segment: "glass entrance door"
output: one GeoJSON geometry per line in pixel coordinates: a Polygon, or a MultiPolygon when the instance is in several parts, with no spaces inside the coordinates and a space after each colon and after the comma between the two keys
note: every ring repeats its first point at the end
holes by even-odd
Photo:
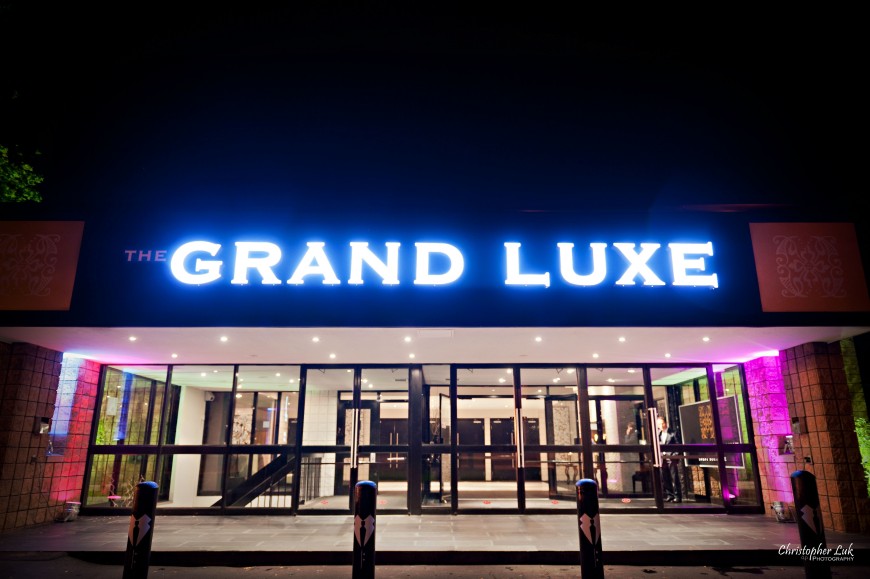
{"type": "Polygon", "coordinates": [[[517,482],[517,469],[518,463],[515,404],[512,368],[458,368],[456,375],[457,400],[456,445],[456,481],[457,510],[462,511],[475,510],[518,509],[517,482]]]}
{"type": "Polygon", "coordinates": [[[576,482],[582,478],[578,413],[578,385],[576,368],[566,367],[526,368],[519,369],[522,395],[521,405],[523,432],[521,451],[523,462],[523,483],[524,511],[551,510],[576,510],[576,482]]]}
{"type": "Polygon", "coordinates": [[[640,368],[591,368],[587,370],[590,441],[586,454],[592,461],[593,478],[598,482],[600,507],[638,507],[655,508],[655,490],[648,434],[643,373],[640,368]]]}

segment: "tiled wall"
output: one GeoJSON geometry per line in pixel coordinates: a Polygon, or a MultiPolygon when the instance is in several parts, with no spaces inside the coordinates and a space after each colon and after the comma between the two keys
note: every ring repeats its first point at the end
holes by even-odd
{"type": "Polygon", "coordinates": [[[0,343],[0,387],[3,391],[0,406],[0,489],[0,529],[8,529],[41,523],[52,519],[59,505],[50,495],[50,479],[46,471],[48,466],[46,455],[48,434],[34,434],[34,424],[38,417],[49,417],[53,414],[62,354],[29,344],[12,344],[0,343]]]}
{"type": "Polygon", "coordinates": [[[70,423],[70,437],[63,455],[47,456],[49,435],[34,433],[34,425],[41,417],[53,417],[62,365],[62,353],[23,343],[0,343],[0,531],[50,522],[63,510],[65,502],[79,500],[86,458],[87,442],[99,369],[97,364],[78,360],[79,366],[66,379],[79,381],[70,423]]]}
{"type": "Polygon", "coordinates": [[[851,395],[847,382],[839,343],[811,343],[780,352],[783,380],[790,418],[799,420],[801,433],[794,432],[796,467],[813,473],[816,478],[825,529],[849,532],[870,532],[870,506],[854,426],[851,395]],[[804,457],[809,457],[812,461],[804,463],[804,457]]]}
{"type": "Polygon", "coordinates": [[[771,505],[777,500],[785,505],[793,507],[793,495],[791,487],[790,474],[796,470],[795,453],[787,453],[784,447],[785,436],[791,434],[791,428],[787,398],[783,381],[779,357],[765,357],[750,361],[745,364],[745,371],[759,467],[763,500],[768,516],[775,517],[771,505]]]}

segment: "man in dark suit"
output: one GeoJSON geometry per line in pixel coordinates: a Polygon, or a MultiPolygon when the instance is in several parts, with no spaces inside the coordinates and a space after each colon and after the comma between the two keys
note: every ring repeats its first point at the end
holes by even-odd
{"type": "MultiPolygon", "coordinates": [[[[679,474],[679,463],[680,459],[677,453],[667,451],[663,451],[662,479],[666,502],[674,502],[678,503],[682,502],[682,495],[681,484],[679,474]]],[[[675,432],[669,428],[666,421],[663,417],[658,417],[659,439],[660,445],[679,444],[679,441],[675,432]]]]}

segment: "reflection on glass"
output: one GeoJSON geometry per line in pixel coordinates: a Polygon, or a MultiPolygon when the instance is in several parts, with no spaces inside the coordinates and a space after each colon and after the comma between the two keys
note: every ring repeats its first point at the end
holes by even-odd
{"type": "Polygon", "coordinates": [[[84,506],[109,506],[132,507],[137,485],[149,476],[149,464],[148,457],[137,455],[99,454],[92,457],[90,473],[90,480],[84,502],[84,506]]]}
{"type": "Polygon", "coordinates": [[[167,366],[140,366],[118,367],[108,366],[104,374],[103,381],[103,397],[100,403],[99,418],[95,439],[97,445],[133,445],[156,444],[164,394],[167,366]]]}

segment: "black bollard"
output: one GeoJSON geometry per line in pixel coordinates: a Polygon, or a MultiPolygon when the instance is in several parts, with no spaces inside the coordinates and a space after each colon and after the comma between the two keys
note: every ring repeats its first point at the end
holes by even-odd
{"type": "Polygon", "coordinates": [[[123,579],[142,579],[147,578],[150,559],[158,490],[158,486],[155,482],[147,481],[137,485],[127,538],[127,546],[124,563],[123,579]]]}
{"type": "Polygon", "coordinates": [[[602,554],[601,533],[597,483],[591,479],[582,479],[576,483],[577,501],[577,508],[580,542],[581,578],[586,579],[603,579],[604,573],[602,554]]]}
{"type": "Polygon", "coordinates": [[[820,558],[826,557],[827,549],[820,507],[816,478],[813,474],[807,471],[799,470],[791,474],[791,480],[795,505],[795,511],[802,548],[802,557],[804,561],[805,576],[810,579],[831,579],[831,574],[829,563],[820,558]]]}
{"type": "Polygon", "coordinates": [[[375,483],[370,481],[360,481],[354,487],[354,538],[352,579],[375,579],[375,529],[377,490],[375,483]]]}

